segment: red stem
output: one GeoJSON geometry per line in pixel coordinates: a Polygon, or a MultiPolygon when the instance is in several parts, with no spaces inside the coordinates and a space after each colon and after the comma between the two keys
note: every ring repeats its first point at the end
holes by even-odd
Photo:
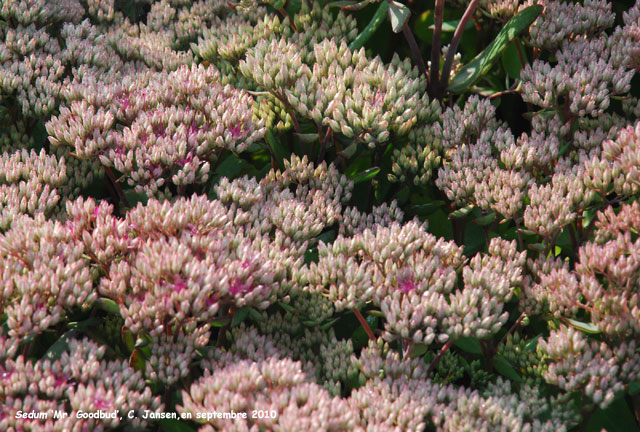
{"type": "Polygon", "coordinates": [[[439,72],[440,60],[441,40],[442,26],[444,14],[444,0],[436,0],[434,14],[434,31],[432,43],[431,58],[430,81],[430,89],[429,94],[433,97],[439,83],[439,72]]]}
{"type": "Polygon", "coordinates": [[[421,74],[426,76],[428,81],[428,75],[425,63],[415,38],[408,25],[408,20],[404,25],[402,29],[404,36],[408,43],[413,57],[418,67],[421,74]]]}
{"type": "Polygon", "coordinates": [[[354,308],[353,310],[358,320],[367,334],[371,340],[375,342],[376,338],[373,332],[364,318],[358,309],[354,308]]]}
{"type": "Polygon", "coordinates": [[[453,340],[449,340],[441,349],[440,351],[434,359],[429,366],[427,370],[427,376],[429,376],[437,364],[444,355],[450,348],[453,344],[453,340]]]}
{"type": "Polygon", "coordinates": [[[442,73],[442,78],[439,86],[440,94],[444,93],[448,83],[450,72],[455,54],[456,54],[461,38],[467,23],[475,11],[476,6],[479,0],[472,0],[470,4],[469,4],[457,26],[448,49],[447,54],[442,73]]]}
{"type": "Polygon", "coordinates": [[[124,204],[129,209],[130,205],[124,194],[113,173],[110,167],[104,167],[106,173],[113,185],[120,199],[124,204]]]}

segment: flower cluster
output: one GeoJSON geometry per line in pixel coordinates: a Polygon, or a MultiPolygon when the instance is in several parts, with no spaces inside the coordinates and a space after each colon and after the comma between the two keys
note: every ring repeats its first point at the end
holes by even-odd
{"type": "Polygon", "coordinates": [[[166,410],[193,416],[180,424],[187,430],[447,430],[557,431],[598,426],[604,410],[638,410],[636,392],[640,377],[640,102],[633,87],[640,67],[640,2],[617,18],[608,0],[574,3],[555,0],[486,0],[471,2],[436,2],[433,30],[401,1],[366,2],[179,0],[4,0],[0,6],[0,430],[101,430],[170,427],[170,422],[145,421],[141,413],[166,410]],[[485,52],[472,61],[494,19],[507,26],[485,52]],[[17,412],[103,412],[114,416],[18,416],[17,412]],[[378,26],[387,16],[396,32],[389,49],[375,46],[391,30],[378,26]],[[449,41],[450,24],[438,20],[459,16],[457,7],[468,7],[449,41]],[[438,79],[440,55],[456,87],[438,79]],[[521,10],[541,13],[527,29],[521,10]],[[433,64],[419,57],[431,46],[433,64]],[[121,414],[125,408],[137,411],[133,418],[121,414]],[[362,25],[376,7],[373,22],[362,25]]]}
{"type": "Polygon", "coordinates": [[[207,181],[211,164],[223,150],[241,152],[262,135],[261,124],[254,124],[251,118],[252,98],[247,94],[220,84],[216,69],[200,67],[183,67],[172,73],[148,74],[134,80],[109,86],[98,83],[90,89],[103,95],[98,102],[93,94],[90,100],[83,99],[71,102],[69,107],[62,107],[58,116],[46,124],[52,146],[69,146],[74,148],[74,156],[83,159],[99,158],[104,167],[116,169],[124,175],[129,185],[139,192],[144,191],[152,195],[167,188],[169,184],[180,187],[207,181]]]}
{"type": "Polygon", "coordinates": [[[596,34],[612,26],[614,22],[615,15],[612,11],[611,3],[604,0],[589,0],[579,4],[556,1],[541,2],[545,7],[541,16],[530,29],[530,43],[536,47],[550,49],[558,48],[565,41],[577,39],[584,35],[596,34]]]}
{"type": "Polygon", "coordinates": [[[43,149],[39,154],[34,151],[29,152],[24,150],[13,153],[3,153],[0,162],[0,209],[2,213],[0,217],[0,229],[7,229],[17,214],[28,214],[32,216],[38,213],[50,215],[58,205],[60,198],[56,188],[63,186],[67,179],[66,172],[66,165],[64,159],[58,160],[55,156],[47,155],[43,149]]]}
{"type": "Polygon", "coordinates": [[[390,65],[384,65],[379,58],[367,59],[363,49],[353,52],[344,41],[325,40],[315,44],[311,50],[295,40],[281,38],[270,41],[262,40],[247,52],[245,59],[240,62],[240,71],[289,107],[295,114],[314,122],[319,131],[323,125],[335,133],[339,133],[354,141],[365,143],[371,147],[388,142],[392,133],[405,136],[419,122],[434,118],[439,111],[425,96],[418,98],[416,94],[423,94],[426,88],[416,69],[411,67],[409,62],[395,57],[390,65]]]}
{"type": "Polygon", "coordinates": [[[124,425],[137,428],[149,425],[138,414],[132,419],[122,414],[123,406],[134,407],[141,413],[145,410],[156,412],[162,411],[163,407],[159,397],[153,396],[150,388],[145,384],[140,372],[133,369],[123,360],[104,360],[106,348],[86,339],[70,341],[68,347],[57,360],[45,359],[33,362],[21,356],[14,360],[9,359],[0,366],[0,397],[4,402],[0,409],[0,427],[4,430],[108,430],[124,425]],[[105,418],[94,418],[72,415],[55,417],[54,412],[67,413],[76,412],[94,413],[101,412],[109,416],[105,418]],[[46,414],[46,417],[34,418],[17,415],[21,412],[27,414],[32,412],[46,414]]]}
{"type": "Polygon", "coordinates": [[[2,289],[0,299],[0,306],[7,315],[7,324],[10,336],[18,340],[38,334],[64,320],[69,312],[76,308],[88,309],[97,297],[97,293],[93,288],[93,275],[89,263],[83,255],[83,246],[73,236],[69,228],[57,221],[47,221],[41,212],[32,217],[19,214],[13,221],[11,228],[0,236],[0,254],[2,265],[0,269],[0,278],[2,289]]]}
{"type": "Polygon", "coordinates": [[[636,347],[640,331],[638,327],[640,308],[636,289],[639,278],[640,261],[637,255],[639,245],[637,235],[631,237],[630,232],[637,232],[640,219],[640,207],[636,204],[625,205],[617,215],[609,208],[598,215],[596,241],[586,243],[580,248],[579,259],[574,272],[569,271],[568,267],[557,261],[530,263],[538,275],[525,283],[525,296],[530,299],[527,303],[535,306],[538,310],[527,308],[531,312],[546,311],[556,317],[579,327],[580,322],[570,320],[582,310],[589,312],[594,331],[602,334],[602,342],[590,341],[580,332],[570,326],[564,325],[550,335],[548,339],[541,341],[539,348],[547,357],[548,369],[543,376],[547,381],[569,391],[581,389],[596,404],[607,407],[622,391],[626,383],[638,379],[637,371],[640,360],[636,347]]]}

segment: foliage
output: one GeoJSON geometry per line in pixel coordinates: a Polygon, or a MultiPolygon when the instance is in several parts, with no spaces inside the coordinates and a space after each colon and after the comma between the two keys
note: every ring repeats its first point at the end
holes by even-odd
{"type": "Polygon", "coordinates": [[[640,85],[640,3],[486,0],[436,2],[280,0],[228,2],[224,0],[5,0],[0,7],[0,430],[435,430],[640,430],[640,85]],[[48,417],[15,415],[19,413],[48,413],[48,417]],[[105,416],[76,416],[81,411],[105,416]]]}

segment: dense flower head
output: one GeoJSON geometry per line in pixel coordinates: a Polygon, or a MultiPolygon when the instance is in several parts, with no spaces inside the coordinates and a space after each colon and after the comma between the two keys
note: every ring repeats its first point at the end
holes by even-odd
{"type": "Polygon", "coordinates": [[[33,216],[37,213],[50,214],[55,210],[60,198],[57,188],[62,186],[67,181],[65,158],[58,159],[42,150],[37,154],[33,149],[29,152],[24,149],[14,153],[3,153],[0,162],[0,208],[2,212],[0,219],[0,229],[6,229],[18,214],[28,214],[33,216]]]}
{"type": "Polygon", "coordinates": [[[544,6],[544,10],[541,16],[530,29],[531,38],[530,43],[534,46],[550,49],[559,47],[564,41],[578,38],[582,35],[596,34],[612,26],[614,21],[615,15],[612,10],[611,4],[605,0],[588,0],[583,3],[570,3],[550,0],[541,2],[544,6]]]}
{"type": "Polygon", "coordinates": [[[547,381],[569,391],[580,389],[596,404],[603,406],[609,405],[617,395],[622,392],[626,383],[638,379],[639,374],[640,358],[635,341],[623,342],[618,345],[610,346],[604,342],[588,341],[582,333],[571,327],[562,326],[558,331],[553,331],[547,340],[541,342],[538,349],[548,356],[549,367],[544,376],[547,381]]]}
{"type": "Polygon", "coordinates": [[[69,229],[59,222],[45,221],[43,214],[36,214],[33,218],[22,214],[15,218],[11,227],[8,231],[0,235],[0,244],[2,295],[0,302],[7,316],[7,322],[10,336],[19,340],[28,336],[38,334],[64,320],[68,312],[75,308],[88,308],[98,295],[93,289],[93,278],[89,263],[83,256],[83,245],[73,238],[69,229]]]}
{"type": "Polygon", "coordinates": [[[640,369],[640,105],[635,74],[640,71],[640,2],[621,14],[622,6],[605,1],[521,0],[437,1],[435,14],[417,12],[421,5],[382,0],[369,2],[178,0],[3,0],[0,11],[0,430],[141,430],[171,427],[173,422],[144,421],[144,413],[193,414],[182,426],[189,430],[534,431],[591,430],[613,412],[637,416],[640,369]],[[70,413],[69,417],[23,418],[17,412],[70,413]],[[121,412],[101,419],[80,418],[71,412],[121,412]],[[230,418],[197,413],[237,413],[230,418]]]}
{"type": "Polygon", "coordinates": [[[524,264],[524,255],[515,253],[515,243],[492,241],[489,255],[478,254],[462,270],[464,286],[462,290],[456,291],[457,272],[464,262],[460,249],[453,244],[439,240],[423,231],[423,227],[413,221],[403,225],[393,223],[388,227],[378,227],[375,233],[368,229],[349,238],[340,236],[330,245],[320,244],[318,264],[313,263],[298,278],[309,284],[309,289],[326,293],[338,309],[359,308],[369,303],[379,307],[385,317],[385,335],[389,338],[401,337],[428,344],[438,340],[442,342],[452,338],[473,336],[483,338],[498,331],[508,318],[503,306],[512,297],[513,289],[522,283],[521,269],[524,264]]]}
{"type": "Polygon", "coordinates": [[[103,104],[114,102],[107,108],[85,100],[72,101],[69,107],[62,107],[59,116],[52,119],[47,125],[52,146],[73,146],[75,156],[82,159],[99,158],[104,167],[114,168],[125,175],[127,182],[137,190],[153,194],[170,183],[178,187],[206,181],[209,175],[210,161],[214,161],[223,150],[242,152],[263,133],[260,124],[252,123],[250,110],[252,99],[248,94],[220,84],[218,80],[219,75],[213,67],[183,67],[175,72],[144,75],[127,86],[119,83],[106,87],[99,82],[90,88],[107,93],[103,104]]]}
{"type": "Polygon", "coordinates": [[[5,402],[0,409],[0,427],[6,430],[51,430],[55,429],[70,430],[79,429],[105,430],[123,425],[138,428],[148,425],[140,416],[130,419],[124,416],[102,419],[83,418],[69,415],[56,419],[52,413],[56,410],[67,413],[73,410],[114,412],[126,405],[155,412],[163,409],[160,398],[152,395],[151,390],[142,379],[141,373],[130,367],[126,361],[105,360],[105,347],[87,339],[69,341],[69,347],[55,360],[46,359],[33,362],[21,356],[14,360],[7,360],[0,369],[0,396],[5,402]],[[23,418],[15,414],[19,411],[28,412],[33,410],[48,414],[46,418],[23,418]]]}

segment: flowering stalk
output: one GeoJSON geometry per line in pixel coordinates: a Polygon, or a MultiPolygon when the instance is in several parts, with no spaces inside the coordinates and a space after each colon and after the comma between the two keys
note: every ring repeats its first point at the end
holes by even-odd
{"type": "Polygon", "coordinates": [[[112,185],[115,190],[120,201],[128,208],[131,207],[124,193],[110,167],[105,166],[105,171],[112,185]]]}
{"type": "Polygon", "coordinates": [[[432,42],[431,57],[431,66],[429,78],[429,96],[434,97],[438,96],[440,85],[439,78],[439,74],[441,50],[441,41],[442,25],[444,17],[444,6],[445,0],[436,0],[434,12],[434,30],[432,42]]]}
{"type": "Polygon", "coordinates": [[[449,77],[454,58],[459,44],[468,21],[473,16],[477,3],[478,5],[479,0],[471,0],[457,26],[448,49],[447,52],[447,56],[444,63],[442,74],[442,78],[438,85],[438,89],[441,96],[444,92],[448,84],[449,77]]]}
{"type": "Polygon", "coordinates": [[[374,341],[377,339],[376,338],[373,332],[364,318],[360,312],[357,308],[354,308],[353,311],[356,317],[362,326],[364,330],[368,336],[370,340],[374,341]]]}
{"type": "Polygon", "coordinates": [[[448,340],[442,347],[436,356],[429,365],[427,369],[426,374],[428,376],[430,376],[434,369],[442,358],[447,352],[450,349],[454,342],[453,340],[448,340]]]}
{"type": "Polygon", "coordinates": [[[417,43],[413,34],[408,24],[409,20],[403,25],[402,30],[403,34],[408,43],[413,57],[418,66],[420,73],[425,76],[428,81],[429,75],[423,58],[417,43]]]}

